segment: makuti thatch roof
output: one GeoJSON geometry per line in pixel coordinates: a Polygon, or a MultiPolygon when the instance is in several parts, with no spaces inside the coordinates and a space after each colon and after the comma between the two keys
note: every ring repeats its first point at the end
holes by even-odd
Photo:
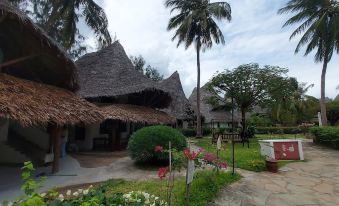
{"type": "Polygon", "coordinates": [[[45,32],[32,22],[32,20],[26,15],[13,6],[6,0],[0,0],[0,65],[6,63],[16,60],[17,63],[2,67],[2,71],[11,75],[47,84],[53,85],[74,91],[77,89],[77,81],[74,63],[59,45],[48,36],[45,32]],[[17,60],[24,57],[25,59],[17,60]],[[3,54],[3,60],[1,57],[3,54]]]}
{"type": "Polygon", "coordinates": [[[87,99],[110,98],[117,98],[128,95],[129,101],[123,103],[135,104],[157,108],[164,108],[168,106],[171,100],[170,95],[162,90],[157,83],[146,77],[141,73],[136,71],[132,63],[126,54],[121,44],[117,41],[109,46],[97,52],[87,54],[80,58],[76,63],[78,67],[78,72],[80,87],[79,95],[87,99]]]}
{"type": "Polygon", "coordinates": [[[26,80],[5,74],[0,74],[0,118],[7,118],[15,120],[25,126],[38,125],[45,125],[48,123],[53,123],[58,125],[73,124],[88,124],[102,121],[105,118],[99,108],[92,104],[82,99],[70,91],[53,86],[34,82],[35,81],[26,80]]]}
{"type": "Polygon", "coordinates": [[[176,120],[175,118],[169,115],[164,112],[160,111],[147,107],[125,104],[112,104],[114,105],[105,106],[101,108],[104,114],[106,119],[119,120],[121,120],[127,122],[135,122],[139,123],[156,124],[173,124],[177,121],[176,120]]]}
{"type": "Polygon", "coordinates": [[[169,92],[172,98],[172,101],[169,107],[162,110],[169,114],[173,116],[177,119],[182,120],[188,119],[186,112],[188,112],[186,110],[192,106],[190,104],[184,93],[179,74],[176,70],[169,78],[168,78],[160,82],[159,83],[162,88],[167,92],[169,92]]]}
{"type": "MultiPolygon", "coordinates": [[[[206,85],[202,87],[201,87],[200,91],[201,97],[201,115],[205,118],[205,122],[209,124],[212,120],[216,121],[225,122],[230,122],[232,121],[232,117],[231,112],[222,110],[214,110],[213,106],[207,102],[212,96],[212,94],[208,89],[206,85]]],[[[197,92],[195,87],[189,99],[189,103],[190,102],[194,110],[196,110],[197,100],[197,92]]],[[[241,118],[239,112],[235,111],[234,114],[234,122],[239,122],[241,118]]]]}

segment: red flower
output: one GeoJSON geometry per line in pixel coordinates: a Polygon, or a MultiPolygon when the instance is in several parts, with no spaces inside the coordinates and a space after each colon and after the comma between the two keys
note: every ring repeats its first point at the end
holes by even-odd
{"type": "Polygon", "coordinates": [[[166,167],[161,167],[163,168],[159,168],[158,172],[158,176],[161,180],[166,177],[166,175],[168,172],[168,168],[166,167]]]}
{"type": "Polygon", "coordinates": [[[208,162],[212,162],[216,160],[217,159],[216,155],[215,155],[211,153],[205,153],[204,158],[203,159],[208,162]]]}
{"type": "Polygon", "coordinates": [[[227,169],[228,165],[227,161],[223,161],[225,162],[220,162],[219,165],[219,167],[223,169],[227,169]]]}
{"type": "Polygon", "coordinates": [[[186,148],[184,151],[184,155],[187,159],[192,160],[196,159],[199,155],[200,154],[200,150],[197,152],[193,151],[191,152],[190,148],[186,148]]]}
{"type": "Polygon", "coordinates": [[[154,150],[156,152],[163,152],[163,147],[161,146],[156,146],[154,150]]]}

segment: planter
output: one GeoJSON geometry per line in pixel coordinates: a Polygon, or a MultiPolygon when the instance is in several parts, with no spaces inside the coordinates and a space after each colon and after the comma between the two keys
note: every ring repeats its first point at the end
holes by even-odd
{"type": "Polygon", "coordinates": [[[267,159],[266,162],[266,166],[268,171],[273,173],[277,173],[278,171],[278,161],[274,159],[267,159]]]}

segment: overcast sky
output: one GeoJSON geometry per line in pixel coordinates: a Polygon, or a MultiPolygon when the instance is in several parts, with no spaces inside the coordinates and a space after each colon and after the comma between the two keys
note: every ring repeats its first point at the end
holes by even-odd
{"type": "MultiPolygon", "coordinates": [[[[217,72],[227,68],[231,69],[241,64],[255,62],[261,65],[275,65],[289,69],[289,76],[297,77],[300,82],[316,84],[308,93],[319,98],[320,94],[320,79],[322,63],[314,63],[314,54],[304,57],[302,53],[295,55],[294,51],[298,38],[289,42],[289,36],[295,27],[281,28],[288,16],[277,15],[277,10],[286,4],[287,0],[228,0],[232,8],[232,22],[218,22],[226,40],[226,44],[216,46],[202,54],[201,60],[202,80],[202,86],[217,72]]],[[[176,42],[170,41],[173,33],[166,30],[168,21],[171,15],[169,9],[164,8],[164,0],[97,0],[98,4],[104,8],[109,21],[109,30],[112,36],[116,36],[124,47],[128,55],[142,55],[148,63],[157,68],[166,77],[178,70],[186,95],[189,96],[196,84],[196,54],[193,48],[186,50],[182,47],[176,48],[176,42]]],[[[336,54],[328,66],[326,95],[333,99],[339,91],[336,91],[336,87],[339,83],[339,59],[336,54]]]]}

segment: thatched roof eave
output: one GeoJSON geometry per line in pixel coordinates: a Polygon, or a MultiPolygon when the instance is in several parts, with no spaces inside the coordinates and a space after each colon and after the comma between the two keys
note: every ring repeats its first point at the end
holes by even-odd
{"type": "Polygon", "coordinates": [[[99,108],[93,104],[86,101],[70,91],[53,86],[22,79],[4,74],[0,74],[0,117],[10,119],[17,121],[24,126],[40,125],[44,125],[51,123],[58,125],[75,124],[86,124],[99,123],[105,119],[99,108]]]}
{"type": "Polygon", "coordinates": [[[125,104],[115,104],[107,106],[101,107],[101,109],[106,119],[118,120],[126,122],[144,123],[149,124],[173,124],[176,122],[175,118],[169,115],[164,112],[160,111],[147,107],[125,104]]]}

